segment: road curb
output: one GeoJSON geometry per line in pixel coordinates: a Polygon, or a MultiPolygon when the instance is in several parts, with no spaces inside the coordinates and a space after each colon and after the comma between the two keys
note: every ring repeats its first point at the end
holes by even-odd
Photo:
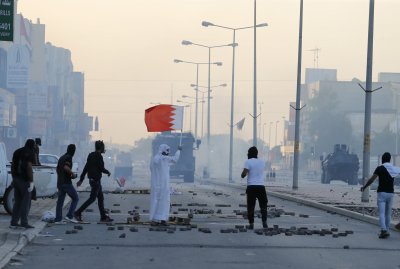
{"type": "MultiPolygon", "coordinates": [[[[284,194],[277,192],[267,190],[267,195],[301,204],[319,209],[324,211],[333,212],[337,214],[361,221],[369,223],[374,225],[379,226],[379,220],[378,218],[348,210],[341,208],[336,207],[309,200],[302,198],[296,197],[292,195],[288,194],[284,194]]],[[[242,188],[240,189],[247,187],[244,185],[240,185],[223,183],[215,181],[208,181],[211,183],[223,186],[229,186],[237,188],[242,188]]],[[[390,229],[397,232],[400,232],[393,227],[397,224],[392,221],[390,229]]]]}
{"type": "MultiPolygon", "coordinates": [[[[37,220],[33,225],[35,228],[31,230],[27,230],[21,233],[17,232],[7,232],[6,237],[5,244],[1,245],[0,256],[0,269],[4,268],[11,260],[15,256],[29,243],[35,238],[36,238],[41,231],[46,227],[47,223],[41,220],[37,220]]],[[[64,208],[71,200],[68,196],[64,203],[64,208]]],[[[49,210],[55,212],[56,208],[56,205],[49,210]]]]}

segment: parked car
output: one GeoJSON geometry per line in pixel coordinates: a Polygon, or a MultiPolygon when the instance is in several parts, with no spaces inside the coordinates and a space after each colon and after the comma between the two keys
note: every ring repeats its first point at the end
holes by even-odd
{"type": "Polygon", "coordinates": [[[58,167],[57,166],[57,165],[59,158],[58,156],[50,154],[39,154],[39,161],[42,166],[58,167]]]}
{"type": "MultiPolygon", "coordinates": [[[[56,167],[50,166],[46,166],[43,165],[39,166],[33,166],[33,174],[36,191],[36,198],[52,198],[56,196],[57,192],[57,178],[56,167]]],[[[11,184],[12,180],[11,171],[11,163],[7,159],[6,151],[4,143],[0,143],[0,201],[3,205],[7,213],[11,214],[12,212],[14,201],[14,189],[11,184]]]]}
{"type": "MultiPolygon", "coordinates": [[[[47,166],[56,168],[58,163],[59,158],[57,155],[49,154],[39,154],[39,161],[42,166],[47,166]]],[[[74,173],[78,173],[78,163],[74,161],[72,170],[74,173]]]]}

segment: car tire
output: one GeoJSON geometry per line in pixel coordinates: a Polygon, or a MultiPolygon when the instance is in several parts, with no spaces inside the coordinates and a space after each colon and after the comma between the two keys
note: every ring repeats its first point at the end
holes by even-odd
{"type": "MultiPolygon", "coordinates": [[[[14,201],[14,192],[15,190],[13,186],[9,186],[6,190],[3,198],[3,202],[4,208],[9,215],[12,215],[13,211],[14,201]]],[[[29,204],[29,210],[31,206],[31,200],[29,204]]]]}
{"type": "Polygon", "coordinates": [[[14,188],[11,186],[9,186],[6,190],[3,198],[3,202],[4,208],[7,213],[11,215],[13,211],[14,199],[14,188]]]}

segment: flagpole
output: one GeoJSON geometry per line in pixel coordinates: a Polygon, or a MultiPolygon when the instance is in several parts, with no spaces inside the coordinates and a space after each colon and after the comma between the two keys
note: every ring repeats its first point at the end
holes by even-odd
{"type": "Polygon", "coordinates": [[[183,129],[181,129],[181,133],[180,137],[179,146],[182,146],[182,141],[183,129]]]}

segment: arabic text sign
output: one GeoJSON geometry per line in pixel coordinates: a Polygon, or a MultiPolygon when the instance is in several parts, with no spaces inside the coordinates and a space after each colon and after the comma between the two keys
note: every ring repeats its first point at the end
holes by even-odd
{"type": "Polygon", "coordinates": [[[0,41],[13,41],[14,19],[14,0],[0,0],[0,41]]]}

